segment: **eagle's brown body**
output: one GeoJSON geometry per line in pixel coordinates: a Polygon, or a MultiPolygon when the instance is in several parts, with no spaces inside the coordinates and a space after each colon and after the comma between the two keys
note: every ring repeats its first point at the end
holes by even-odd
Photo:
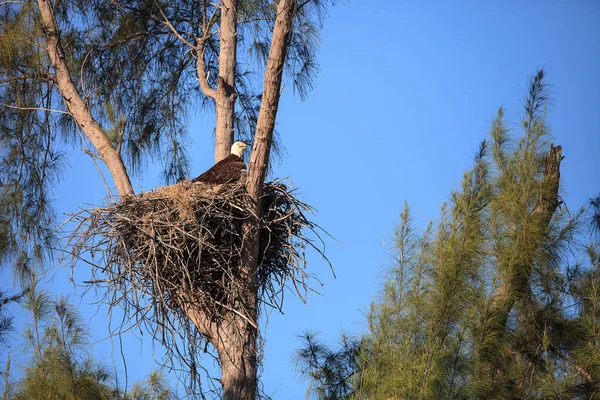
{"type": "Polygon", "coordinates": [[[212,184],[218,184],[231,183],[239,180],[242,175],[242,171],[245,171],[246,167],[242,158],[234,154],[230,154],[230,155],[215,164],[215,165],[199,176],[191,180],[193,182],[202,182],[212,184]]]}

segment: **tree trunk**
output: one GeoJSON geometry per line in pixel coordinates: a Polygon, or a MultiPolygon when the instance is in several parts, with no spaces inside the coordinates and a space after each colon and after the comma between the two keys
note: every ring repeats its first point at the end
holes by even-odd
{"type": "MultiPolygon", "coordinates": [[[[239,299],[245,303],[240,309],[245,310],[244,318],[234,313],[229,314],[231,323],[221,324],[217,340],[222,344],[217,346],[222,369],[223,400],[250,400],[256,398],[257,385],[256,376],[257,370],[258,300],[257,263],[259,247],[259,232],[257,224],[254,220],[243,227],[245,238],[242,254],[239,278],[244,287],[239,299]]],[[[254,202],[255,212],[260,215],[260,203],[269,157],[281,88],[283,69],[297,0],[281,0],[278,5],[277,14],[264,81],[263,96],[255,134],[246,187],[254,202]]]]}
{"type": "Polygon", "coordinates": [[[223,0],[221,7],[220,41],[219,58],[219,71],[218,84],[215,101],[216,109],[216,124],[215,135],[216,139],[215,148],[215,163],[228,156],[233,143],[234,133],[235,104],[236,100],[235,86],[236,64],[237,26],[237,0],[223,0]]]}
{"type": "MultiPolygon", "coordinates": [[[[247,304],[238,305],[235,309],[244,310],[243,317],[225,308],[221,309],[221,318],[209,317],[202,308],[197,307],[198,302],[185,289],[179,293],[179,305],[207,341],[211,343],[217,351],[222,370],[221,383],[223,391],[223,400],[246,399],[252,399],[256,398],[257,383],[256,379],[257,373],[257,331],[256,294],[245,293],[255,300],[247,304]]],[[[240,283],[247,281],[248,277],[238,277],[240,283]]],[[[248,299],[242,294],[238,299],[244,301],[248,299]]]]}
{"type": "MultiPolygon", "coordinates": [[[[199,331],[217,350],[222,371],[221,381],[224,400],[251,400],[256,398],[257,386],[258,293],[257,268],[259,240],[257,220],[243,226],[244,242],[237,280],[241,289],[235,302],[223,308],[220,319],[212,319],[195,306],[195,302],[182,293],[181,306],[199,331]]],[[[282,76],[297,0],[281,0],[278,4],[277,14],[264,81],[263,99],[257,123],[246,188],[254,201],[252,205],[256,215],[260,215],[260,201],[270,154],[270,150],[281,89],[282,76]]],[[[237,0],[222,0],[221,7],[219,70],[218,85],[216,90],[209,87],[204,55],[206,37],[199,38],[195,49],[198,60],[197,77],[204,94],[215,100],[216,112],[216,135],[215,158],[217,162],[229,155],[233,142],[236,94],[235,89],[237,30],[237,0]]]]}
{"type": "Polygon", "coordinates": [[[46,49],[54,70],[54,82],[64,101],[70,114],[99,153],[112,176],[120,196],[130,195],[134,192],[127,171],[118,151],[104,134],[97,123],[72,80],[65,61],[65,56],[60,43],[60,33],[55,19],[50,0],[37,0],[46,41],[46,49]]]}
{"type": "Polygon", "coordinates": [[[257,330],[247,322],[237,317],[230,326],[222,327],[223,332],[219,335],[220,348],[218,348],[219,359],[221,364],[222,373],[221,382],[223,390],[223,400],[255,399],[257,388],[257,330]]]}

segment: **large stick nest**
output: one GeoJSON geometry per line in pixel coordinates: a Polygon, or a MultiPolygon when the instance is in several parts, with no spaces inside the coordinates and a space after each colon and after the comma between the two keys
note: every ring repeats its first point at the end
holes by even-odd
{"type": "Polygon", "coordinates": [[[256,207],[242,184],[212,186],[185,182],[144,193],[106,207],[83,211],[74,217],[79,223],[71,239],[75,258],[91,258],[95,269],[95,283],[107,283],[109,304],[133,307],[137,318],[148,318],[148,307],[152,308],[154,319],[158,317],[163,324],[168,313],[183,315],[182,305],[186,299],[194,299],[194,304],[212,319],[219,317],[225,309],[244,315],[238,295],[243,292],[240,286],[248,283],[238,278],[243,244],[246,239],[244,226],[258,226],[260,241],[257,274],[259,300],[280,309],[286,284],[290,284],[302,298],[306,295],[308,274],[305,269],[305,248],[314,245],[304,232],[315,232],[316,226],[304,216],[311,208],[295,198],[293,192],[279,181],[266,184],[261,200],[262,214],[257,216],[253,211],[256,207]]]}
{"type": "Polygon", "coordinates": [[[124,310],[123,319],[118,325],[117,333],[136,327],[149,333],[165,347],[170,367],[183,363],[183,372],[191,378],[192,387],[200,383],[198,372],[200,357],[206,350],[206,338],[190,320],[185,310],[191,305],[209,320],[215,322],[232,312],[244,318],[252,314],[247,308],[267,305],[281,310],[285,288],[292,288],[303,300],[310,289],[307,281],[312,277],[305,270],[305,250],[310,246],[323,255],[319,228],[305,217],[312,209],[298,200],[286,185],[278,181],[265,184],[260,216],[254,212],[256,205],[240,183],[215,186],[185,182],[130,197],[121,202],[81,211],[70,219],[77,224],[69,240],[74,261],[83,260],[93,266],[91,283],[101,288],[102,301],[108,304],[112,316],[112,307],[118,306],[124,310]],[[243,297],[243,286],[248,284],[248,277],[239,275],[242,251],[249,225],[259,229],[259,247],[256,277],[259,304],[249,304],[243,297]],[[313,244],[315,238],[321,243],[318,248],[313,244]]]}
{"type": "Polygon", "coordinates": [[[125,312],[119,331],[135,326],[145,329],[166,348],[171,364],[177,359],[185,364],[194,381],[205,338],[191,322],[185,310],[190,301],[210,320],[216,321],[229,311],[243,317],[248,315],[242,289],[248,278],[239,275],[243,244],[247,239],[247,226],[259,228],[259,248],[256,275],[259,302],[281,309],[285,287],[291,287],[303,300],[309,288],[306,281],[311,277],[305,270],[305,249],[310,246],[323,256],[322,250],[314,246],[312,239],[320,239],[317,226],[305,217],[312,209],[298,200],[286,185],[278,181],[265,184],[260,216],[254,212],[256,205],[240,183],[215,186],[185,182],[130,197],[121,202],[83,211],[70,218],[78,224],[70,237],[73,260],[84,260],[93,266],[93,283],[103,286],[103,300],[111,307],[119,305],[125,312]]]}

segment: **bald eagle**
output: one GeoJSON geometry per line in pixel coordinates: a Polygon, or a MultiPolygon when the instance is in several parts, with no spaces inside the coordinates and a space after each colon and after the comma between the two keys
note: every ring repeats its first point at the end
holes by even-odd
{"type": "Polygon", "coordinates": [[[191,180],[191,182],[202,182],[212,184],[219,184],[230,183],[240,180],[243,170],[245,173],[246,167],[243,158],[243,150],[247,147],[245,143],[237,141],[231,146],[231,154],[197,177],[191,180]]]}

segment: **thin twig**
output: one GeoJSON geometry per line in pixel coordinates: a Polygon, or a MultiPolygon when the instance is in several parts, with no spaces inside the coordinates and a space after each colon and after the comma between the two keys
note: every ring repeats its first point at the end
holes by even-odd
{"type": "Polygon", "coordinates": [[[40,111],[44,111],[53,112],[57,113],[70,115],[70,113],[65,111],[46,108],[34,107],[23,107],[1,103],[0,106],[3,106],[12,109],[23,110],[40,111]]]}

